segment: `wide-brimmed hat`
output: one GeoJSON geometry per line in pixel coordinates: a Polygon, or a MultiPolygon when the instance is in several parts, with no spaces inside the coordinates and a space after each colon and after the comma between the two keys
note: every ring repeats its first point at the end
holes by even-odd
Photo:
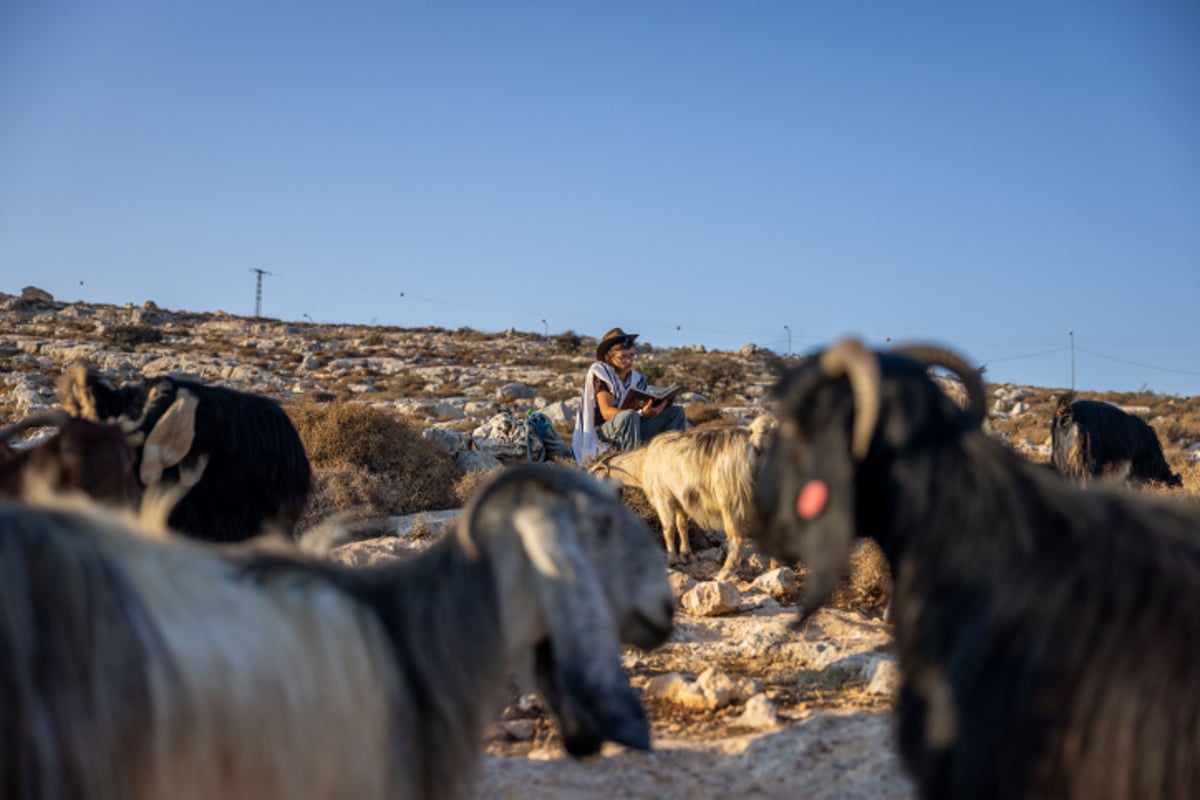
{"type": "Polygon", "coordinates": [[[596,355],[596,360],[603,362],[609,350],[615,347],[631,347],[640,334],[627,334],[621,328],[617,327],[606,332],[597,346],[596,355]]]}

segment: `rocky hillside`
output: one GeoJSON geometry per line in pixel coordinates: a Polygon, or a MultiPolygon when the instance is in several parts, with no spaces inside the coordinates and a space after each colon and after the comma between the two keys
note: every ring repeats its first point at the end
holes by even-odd
{"type": "MultiPolygon", "coordinates": [[[[143,375],[172,374],[268,395],[282,401],[301,431],[317,474],[316,517],[362,501],[390,520],[380,536],[342,547],[338,557],[354,565],[400,556],[434,536],[480,476],[501,462],[526,458],[523,412],[540,408],[569,440],[580,378],[591,360],[596,340],[568,334],[548,338],[533,333],[320,325],[162,310],[152,303],[125,307],[61,302],[31,288],[18,296],[0,295],[0,425],[55,404],[54,382],[71,363],[88,362],[118,381],[143,375]],[[386,432],[369,445],[337,439],[340,430],[386,432]],[[433,453],[447,466],[432,470],[433,453]],[[390,497],[383,487],[405,486],[390,497]]],[[[756,555],[734,582],[711,581],[722,560],[721,538],[693,530],[697,561],[670,575],[681,603],[672,641],[652,653],[627,652],[625,662],[652,715],[655,751],[649,755],[608,748],[602,757],[584,765],[565,758],[553,724],[535,697],[517,694],[489,734],[480,798],[742,797],[912,798],[913,793],[892,747],[890,706],[897,676],[889,626],[879,620],[888,578],[877,552],[863,549],[835,608],[820,611],[802,634],[790,628],[803,569],[768,571],[756,555]]],[[[657,385],[677,382],[694,391],[682,397],[693,424],[725,419],[741,423],[761,412],[780,359],[749,344],[737,352],[707,352],[700,348],[642,348],[638,365],[657,385]]],[[[1142,394],[1100,396],[1146,418],[1158,430],[1173,470],[1183,473],[1186,493],[1200,496],[1200,399],[1142,394]]],[[[1049,421],[1059,389],[989,384],[993,402],[990,430],[1033,460],[1047,460],[1049,421]]]]}
{"type": "MultiPolygon", "coordinates": [[[[19,296],[0,294],[0,421],[13,420],[56,403],[53,384],[70,363],[89,362],[117,380],[145,375],[170,374],[265,394],[284,402],[352,401],[400,415],[451,452],[467,471],[526,456],[522,417],[531,408],[544,411],[569,440],[581,377],[593,354],[596,340],[569,333],[552,337],[513,331],[490,335],[469,329],[407,329],[375,326],[327,325],[164,310],[153,304],[119,306],[61,302],[30,286],[19,296]]],[[[770,352],[748,344],[737,352],[706,352],[702,347],[666,349],[643,346],[638,365],[656,384],[678,382],[693,391],[683,397],[694,423],[721,417],[742,423],[760,412],[780,359],[770,352]]],[[[1109,393],[1091,398],[1111,401],[1147,419],[1159,433],[1173,468],[1187,473],[1200,455],[1200,398],[1177,398],[1146,393],[1109,393]]],[[[994,400],[992,430],[1035,460],[1048,459],[1048,424],[1059,389],[989,384],[994,400]]]]}

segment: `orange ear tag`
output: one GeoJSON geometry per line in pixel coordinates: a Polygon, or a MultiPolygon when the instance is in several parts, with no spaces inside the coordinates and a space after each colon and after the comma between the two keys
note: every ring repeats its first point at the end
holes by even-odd
{"type": "Polygon", "coordinates": [[[829,492],[827,484],[818,478],[807,483],[798,494],[796,502],[796,510],[799,517],[806,520],[812,520],[823,512],[827,504],[829,492]]]}

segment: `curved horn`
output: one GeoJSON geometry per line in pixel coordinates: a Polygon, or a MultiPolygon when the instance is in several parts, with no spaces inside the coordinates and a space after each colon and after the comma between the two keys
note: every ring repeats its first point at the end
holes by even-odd
{"type": "Polygon", "coordinates": [[[53,410],[38,412],[30,415],[13,425],[0,431],[0,443],[6,442],[19,433],[34,427],[53,427],[60,428],[64,426],[70,418],[68,412],[63,409],[53,409],[53,410]]]}
{"type": "Polygon", "coordinates": [[[954,373],[962,381],[967,394],[970,411],[981,421],[986,418],[987,410],[986,394],[980,370],[971,366],[966,360],[956,353],[939,346],[915,344],[898,346],[889,352],[909,357],[926,365],[943,367],[954,373]]]}
{"type": "Polygon", "coordinates": [[[881,381],[877,357],[857,339],[847,338],[839,341],[822,353],[819,362],[821,368],[826,375],[833,377],[844,375],[849,379],[854,400],[854,425],[852,435],[852,455],[859,462],[866,457],[878,418],[880,405],[881,381]]]}

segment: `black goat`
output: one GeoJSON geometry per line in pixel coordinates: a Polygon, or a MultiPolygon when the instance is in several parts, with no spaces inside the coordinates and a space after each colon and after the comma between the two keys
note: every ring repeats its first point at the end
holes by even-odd
{"type": "Polygon", "coordinates": [[[0,497],[23,498],[31,481],[40,481],[54,491],[79,490],[100,501],[120,506],[134,507],[140,499],[140,489],[134,468],[134,454],[120,426],[71,417],[61,410],[34,413],[0,432],[0,497]],[[11,448],[8,443],[17,434],[35,427],[52,427],[58,430],[42,442],[25,448],[11,448]]]}
{"type": "Polygon", "coordinates": [[[847,339],[790,372],[777,387],[779,426],[760,473],[752,533],[771,555],[807,563],[805,617],[829,598],[843,571],[856,535],[877,539],[893,570],[895,635],[903,679],[897,703],[899,747],[925,798],[1200,798],[1200,574],[1200,512],[1196,507],[1109,487],[1085,492],[983,433],[980,426],[986,403],[981,379],[961,358],[945,351],[919,347],[876,354],[847,339]],[[960,409],[938,390],[926,371],[929,364],[948,367],[964,379],[971,409],[960,409]]]}
{"type": "Polygon", "coordinates": [[[275,401],[265,397],[170,377],[154,378],[114,388],[92,371],[77,365],[58,383],[60,402],[72,414],[94,420],[117,420],[127,432],[135,449],[137,472],[143,487],[164,481],[192,486],[175,507],[167,521],[171,528],[194,538],[222,542],[242,541],[270,529],[291,534],[301,515],[311,487],[311,467],[294,424],[275,401]]]}
{"type": "Polygon", "coordinates": [[[1052,465],[1056,471],[1081,483],[1100,477],[1115,477],[1144,482],[1159,481],[1174,487],[1182,486],[1181,476],[1170,471],[1156,432],[1147,422],[1108,403],[1075,399],[1075,392],[1067,392],[1059,399],[1055,415],[1051,422],[1052,450],[1052,465]]]}

